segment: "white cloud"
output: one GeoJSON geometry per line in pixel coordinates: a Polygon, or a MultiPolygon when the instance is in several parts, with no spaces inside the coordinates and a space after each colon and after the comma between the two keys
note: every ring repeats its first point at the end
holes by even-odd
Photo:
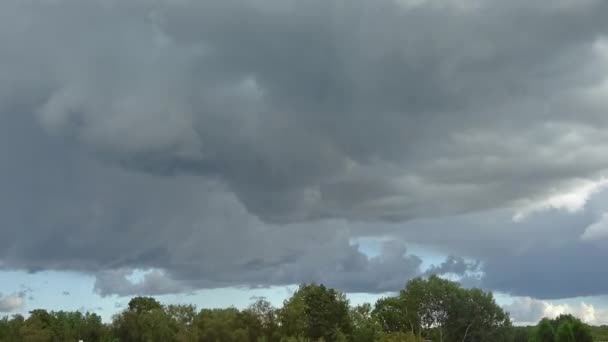
{"type": "Polygon", "coordinates": [[[592,195],[597,193],[604,189],[608,184],[608,179],[602,178],[599,180],[583,180],[577,181],[572,187],[565,189],[555,189],[552,194],[540,200],[534,201],[530,200],[522,201],[521,209],[516,212],[513,218],[516,222],[521,221],[533,213],[553,209],[560,209],[569,212],[576,212],[582,209],[592,195]]]}
{"type": "Polygon", "coordinates": [[[510,313],[513,320],[518,324],[536,324],[542,317],[550,318],[554,318],[562,314],[571,314],[579,318],[583,321],[590,324],[606,324],[608,321],[608,310],[596,308],[593,304],[589,304],[585,301],[565,303],[566,302],[557,302],[540,300],[528,297],[516,297],[512,303],[503,307],[510,313]]]}
{"type": "Polygon", "coordinates": [[[18,292],[7,296],[3,296],[0,292],[0,312],[13,312],[23,307],[25,303],[25,292],[18,292]]]}

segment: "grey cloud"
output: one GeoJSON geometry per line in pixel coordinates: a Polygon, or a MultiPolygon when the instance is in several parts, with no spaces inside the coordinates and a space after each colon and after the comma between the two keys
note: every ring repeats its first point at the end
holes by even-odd
{"type": "Polygon", "coordinates": [[[561,247],[545,247],[537,245],[535,249],[518,255],[508,255],[490,260],[486,264],[486,274],[483,280],[483,285],[491,288],[518,295],[527,295],[542,299],[568,298],[582,296],[603,295],[608,284],[608,278],[603,275],[598,275],[597,261],[605,259],[607,252],[605,248],[598,246],[591,246],[576,242],[563,242],[561,247]],[[568,285],[564,282],[570,282],[577,285],[568,285]]]}
{"type": "MultiPolygon", "coordinates": [[[[261,252],[250,255],[242,253],[238,256],[241,261],[214,259],[207,263],[201,262],[196,265],[186,265],[164,266],[167,272],[155,270],[145,274],[141,280],[133,281],[127,279],[133,270],[124,269],[100,272],[96,274],[95,291],[103,296],[114,295],[126,296],[137,295],[154,295],[170,293],[187,292],[193,289],[239,285],[244,282],[253,287],[294,284],[311,281],[315,281],[350,292],[372,292],[377,293],[395,291],[402,287],[408,279],[421,275],[420,267],[421,261],[417,256],[407,254],[404,245],[398,242],[386,243],[381,254],[371,258],[361,253],[356,245],[349,245],[347,239],[328,240],[299,246],[287,245],[288,251],[297,255],[289,257],[280,257],[281,249],[272,251],[274,260],[260,258],[261,252]],[[203,278],[200,274],[212,274],[203,278]]],[[[306,238],[298,241],[302,245],[306,238]]]]}
{"type": "Polygon", "coordinates": [[[551,185],[560,186],[574,177],[594,177],[608,166],[595,157],[605,152],[606,139],[588,126],[599,129],[605,124],[579,94],[602,82],[597,71],[606,68],[593,46],[607,29],[602,14],[608,5],[593,1],[572,11],[550,4],[480,2],[480,9],[465,11],[433,5],[405,8],[386,0],[370,5],[365,1],[314,1],[283,4],[273,0],[243,4],[231,1],[177,4],[172,2],[110,4],[103,8],[97,1],[83,4],[68,1],[15,9],[34,24],[23,28],[11,20],[3,25],[22,30],[20,50],[35,48],[26,42],[50,39],[54,52],[44,63],[56,68],[48,93],[35,106],[45,127],[70,137],[105,159],[138,170],[164,174],[185,172],[218,178],[235,192],[248,209],[266,220],[285,222],[322,217],[344,217],[362,219],[403,219],[513,205],[513,201],[539,195],[551,185]],[[588,136],[583,142],[562,142],[564,130],[588,136]],[[85,34],[74,25],[84,25],[95,34],[85,34]],[[567,108],[577,108],[577,120],[567,108]],[[574,120],[578,125],[561,125],[574,120]]]}
{"type": "Polygon", "coordinates": [[[530,324],[534,324],[544,317],[547,304],[548,303],[528,297],[521,298],[517,298],[510,304],[503,307],[510,315],[512,319],[516,322],[526,323],[530,324]]]}
{"type": "Polygon", "coordinates": [[[0,292],[0,312],[6,312],[4,313],[12,312],[16,311],[22,308],[25,302],[26,293],[22,292],[19,292],[8,295],[4,295],[0,292]]]}
{"type": "Polygon", "coordinates": [[[501,255],[494,255],[484,263],[485,275],[483,280],[484,286],[517,295],[530,296],[541,299],[552,299],[599,295],[604,295],[608,280],[602,272],[598,272],[597,262],[606,258],[608,251],[601,241],[589,241],[582,239],[588,228],[602,221],[606,206],[608,193],[604,190],[592,196],[586,206],[576,213],[550,213],[538,214],[523,225],[528,232],[520,237],[521,245],[512,245],[511,250],[501,255]]]}
{"type": "MultiPolygon", "coordinates": [[[[604,260],[608,255],[602,239],[596,240],[580,239],[590,227],[602,222],[606,211],[608,191],[604,190],[591,196],[585,206],[576,212],[552,209],[533,214],[521,221],[513,221],[512,213],[504,210],[462,215],[446,218],[417,220],[398,225],[384,226],[381,234],[425,246],[430,246],[438,253],[461,256],[452,260],[448,259],[445,264],[431,267],[428,272],[440,269],[462,271],[465,267],[464,260],[468,260],[471,267],[460,280],[466,286],[476,286],[517,296],[528,296],[540,299],[554,299],[601,295],[605,294],[608,279],[603,272],[598,271],[598,260],[604,260]]],[[[353,228],[357,231],[367,231],[370,227],[353,228]]]]}
{"type": "Polygon", "coordinates": [[[316,279],[321,282],[348,292],[366,292],[379,293],[395,291],[403,287],[406,281],[421,274],[420,268],[421,260],[418,256],[408,254],[405,246],[397,241],[385,243],[380,254],[370,258],[358,251],[356,245],[346,249],[347,254],[332,260],[333,256],[327,256],[333,251],[329,250],[319,253],[315,251],[302,260],[298,260],[299,266],[296,270],[297,276],[293,276],[295,281],[304,274],[311,273],[308,279],[316,279]],[[329,262],[326,266],[319,260],[314,259],[325,258],[329,262]]]}
{"type": "Polygon", "coordinates": [[[479,270],[479,262],[469,261],[462,257],[450,255],[447,260],[439,265],[433,265],[424,273],[429,274],[451,274],[463,276],[467,275],[468,272],[473,272],[479,270]]]}
{"type": "Polygon", "coordinates": [[[184,286],[169,279],[161,272],[156,269],[145,274],[142,280],[133,282],[126,277],[133,273],[122,269],[120,270],[104,271],[97,275],[94,287],[95,291],[101,295],[106,296],[115,294],[120,296],[135,295],[154,295],[170,293],[179,293],[188,290],[184,286]]]}
{"type": "MultiPolygon", "coordinates": [[[[601,292],[602,280],[594,287],[575,289],[563,281],[543,292],[541,284],[523,284],[528,280],[511,276],[522,262],[529,277],[541,264],[529,258],[550,262],[565,256],[576,277],[593,270],[583,264],[585,257],[604,257],[600,245],[587,249],[579,237],[598,218],[590,213],[563,215],[558,212],[545,213],[518,225],[511,221],[512,209],[525,200],[536,200],[581,178],[600,178],[607,168],[606,105],[601,86],[606,70],[607,2],[589,1],[567,8],[554,1],[479,1],[479,8],[456,8],[429,1],[413,7],[386,0],[375,1],[223,1],[185,2],[163,1],[82,1],[24,2],[9,0],[0,4],[0,189],[0,264],[4,269],[71,270],[96,275],[96,290],[102,294],[156,293],[235,285],[260,286],[319,281],[351,291],[380,292],[400,288],[407,278],[420,274],[420,257],[405,254],[402,244],[386,247],[380,256],[369,258],[348,242],[356,236],[390,235],[406,244],[411,241],[482,263],[485,286],[509,292],[547,297],[601,292]],[[133,269],[158,269],[141,282],[131,283],[126,275],[133,269]]],[[[454,257],[434,270],[459,273],[466,265],[454,257]]],[[[545,271],[546,279],[558,279],[557,271],[545,271]]]]}

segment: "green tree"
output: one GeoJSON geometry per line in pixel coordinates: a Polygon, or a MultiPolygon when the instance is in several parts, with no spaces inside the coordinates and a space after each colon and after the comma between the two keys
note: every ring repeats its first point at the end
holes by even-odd
{"type": "Polygon", "coordinates": [[[383,331],[387,333],[399,332],[418,331],[420,327],[420,320],[415,311],[410,307],[409,313],[404,299],[399,297],[388,297],[377,300],[372,315],[378,323],[383,331]]]}
{"type": "Polygon", "coordinates": [[[52,325],[53,327],[52,316],[45,310],[38,309],[30,311],[30,315],[21,327],[19,332],[22,339],[27,342],[51,342],[53,339],[53,332],[52,325]]]}
{"type": "Polygon", "coordinates": [[[571,323],[566,321],[566,322],[561,323],[557,330],[556,335],[555,341],[558,342],[576,342],[572,329],[571,323]]]}
{"type": "Polygon", "coordinates": [[[272,306],[273,305],[264,298],[262,297],[256,299],[245,311],[254,316],[261,325],[262,329],[263,340],[266,342],[278,342],[281,338],[279,327],[278,310],[272,306]]]}
{"type": "MultiPolygon", "coordinates": [[[[556,341],[568,341],[568,339],[578,342],[589,342],[593,341],[593,338],[591,330],[588,325],[584,324],[580,319],[570,314],[562,314],[552,319],[544,318],[537,326],[537,332],[541,329],[541,324],[546,326],[543,328],[548,331],[547,323],[550,325],[554,332],[556,341]]],[[[546,335],[549,335],[547,331],[546,335]]]]}
{"type": "MultiPolygon", "coordinates": [[[[457,283],[446,280],[433,275],[427,279],[417,278],[412,280],[407,283],[405,288],[400,293],[400,298],[405,304],[406,311],[415,315],[416,321],[420,323],[422,329],[429,332],[432,327],[438,332],[438,341],[444,341],[444,331],[448,321],[450,310],[455,309],[455,297],[460,289],[457,283]]],[[[415,326],[415,331],[420,333],[419,328],[415,326]]]]}
{"type": "Polygon", "coordinates": [[[366,303],[365,304],[359,305],[351,309],[350,312],[351,320],[353,325],[352,340],[354,342],[371,342],[376,341],[382,330],[381,326],[372,314],[372,308],[370,304],[366,303]]]}
{"type": "Polygon", "coordinates": [[[18,315],[13,315],[10,319],[7,317],[3,317],[0,321],[0,341],[18,342],[22,341],[21,334],[21,329],[25,323],[25,319],[22,315],[16,314],[18,315]]]}
{"type": "Polygon", "coordinates": [[[348,301],[344,295],[336,290],[327,288],[323,285],[311,284],[302,284],[292,297],[285,301],[283,309],[280,312],[280,320],[283,333],[286,336],[303,337],[314,340],[323,339],[328,342],[337,340],[341,333],[351,336],[353,327],[349,314],[349,305],[348,301]]]}
{"type": "MultiPolygon", "coordinates": [[[[507,313],[495,302],[492,293],[476,289],[462,289],[458,283],[432,275],[428,279],[418,278],[409,281],[400,293],[398,301],[393,304],[396,313],[400,313],[401,319],[396,321],[398,327],[408,322],[411,326],[410,330],[418,336],[424,335],[438,341],[506,341],[511,339],[511,322],[507,313]]],[[[405,331],[402,327],[399,331],[405,331]]]]}
{"type": "Polygon", "coordinates": [[[536,342],[555,342],[555,334],[553,326],[550,320],[543,318],[539,323],[536,330],[535,338],[536,342]]]}
{"type": "Polygon", "coordinates": [[[509,317],[500,306],[497,305],[491,292],[485,292],[479,289],[466,289],[458,288],[453,297],[452,307],[448,309],[449,316],[445,326],[446,337],[451,341],[506,341],[511,339],[511,322],[509,317]]]}
{"type": "Polygon", "coordinates": [[[162,305],[158,301],[152,297],[134,297],[129,301],[128,306],[128,310],[132,312],[138,313],[148,312],[153,310],[162,309],[162,305]]]}
{"type": "Polygon", "coordinates": [[[85,327],[85,320],[83,314],[79,312],[73,312],[60,311],[56,312],[51,312],[51,325],[54,340],[66,341],[83,339],[83,330],[85,327]]]}
{"type": "Polygon", "coordinates": [[[245,312],[241,312],[235,308],[227,309],[202,309],[197,318],[197,324],[199,331],[201,341],[218,342],[242,342],[246,341],[255,342],[262,337],[262,324],[252,314],[245,312]]]}
{"type": "Polygon", "coordinates": [[[82,340],[91,342],[107,340],[110,336],[107,326],[103,324],[100,316],[94,313],[86,312],[82,318],[82,322],[80,326],[80,335],[82,340]]]}
{"type": "Polygon", "coordinates": [[[165,311],[170,321],[170,326],[174,336],[174,340],[177,342],[191,342],[198,341],[198,330],[195,323],[197,315],[196,307],[193,305],[170,305],[165,308],[165,311]]]}
{"type": "Polygon", "coordinates": [[[571,322],[570,322],[573,335],[576,342],[591,342],[594,340],[592,335],[591,330],[588,325],[585,324],[578,319],[576,319],[571,322]]]}
{"type": "Polygon", "coordinates": [[[121,340],[137,342],[159,342],[170,341],[174,339],[174,333],[171,326],[171,319],[163,309],[162,305],[152,297],[135,297],[129,302],[128,309],[115,316],[113,322],[113,328],[115,336],[121,340]]]}
{"type": "Polygon", "coordinates": [[[515,342],[527,342],[530,340],[530,336],[528,327],[513,327],[512,330],[512,341],[515,342]]]}

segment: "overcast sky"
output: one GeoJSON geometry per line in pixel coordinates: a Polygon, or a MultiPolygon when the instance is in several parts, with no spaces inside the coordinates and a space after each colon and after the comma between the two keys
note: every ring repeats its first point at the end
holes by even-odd
{"type": "Polygon", "coordinates": [[[112,314],[132,295],[153,295],[210,305],[243,305],[240,299],[262,291],[279,302],[292,284],[315,281],[372,299],[400,288],[412,277],[436,273],[496,292],[518,322],[532,322],[544,315],[571,311],[594,323],[608,321],[608,243],[608,1],[596,0],[119,0],[6,0],[0,2],[0,312],[23,312],[39,306],[53,308],[64,297],[73,305],[112,314]]]}

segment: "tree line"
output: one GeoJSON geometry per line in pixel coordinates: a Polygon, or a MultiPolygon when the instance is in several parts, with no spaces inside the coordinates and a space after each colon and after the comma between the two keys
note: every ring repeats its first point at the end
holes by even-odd
{"type": "Polygon", "coordinates": [[[405,342],[437,341],[442,342],[582,342],[593,341],[591,328],[571,315],[562,315],[553,320],[542,319],[536,327],[514,327],[508,314],[495,302],[492,293],[476,289],[464,289],[458,283],[435,276],[412,279],[396,296],[379,299],[374,305],[366,304],[351,306],[345,295],[337,290],[313,283],[300,285],[291,297],[285,300],[281,308],[275,308],[262,297],[242,311],[235,308],[198,310],[192,305],[163,305],[151,297],[136,297],[130,300],[127,308],[114,316],[110,323],[104,324],[99,315],[91,313],[33,310],[27,319],[20,315],[0,319],[0,341],[15,342],[57,342],[61,341],[142,342],[301,342],[307,341],[346,342],[400,341],[405,342]]]}

